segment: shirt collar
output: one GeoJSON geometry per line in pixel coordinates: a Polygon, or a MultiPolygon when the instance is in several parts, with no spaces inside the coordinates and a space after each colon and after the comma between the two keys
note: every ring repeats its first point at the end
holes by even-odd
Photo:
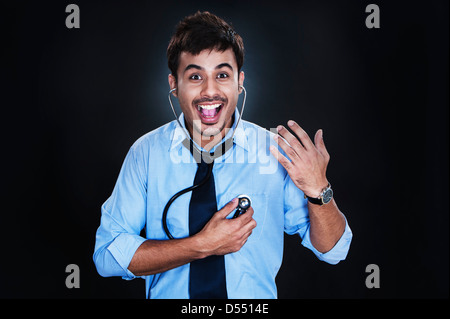
{"type": "MultiPolygon", "coordinates": [[[[234,115],[234,121],[231,129],[227,133],[225,137],[222,141],[224,141],[231,137],[235,129],[236,131],[233,137],[233,142],[237,145],[248,151],[248,142],[243,125],[242,118],[236,128],[237,120],[240,116],[236,107],[234,115]]],[[[186,140],[186,135],[185,133],[189,134],[185,126],[185,120],[184,115],[185,114],[181,113],[178,119],[182,126],[181,128],[177,121],[174,122],[175,127],[172,133],[171,142],[169,148],[169,152],[176,148],[183,147],[182,143],[185,138],[186,140]]],[[[194,142],[197,147],[201,150],[204,151],[198,144],[194,142]]],[[[214,151],[216,147],[222,143],[218,143],[220,144],[215,145],[211,151],[214,151]]]]}

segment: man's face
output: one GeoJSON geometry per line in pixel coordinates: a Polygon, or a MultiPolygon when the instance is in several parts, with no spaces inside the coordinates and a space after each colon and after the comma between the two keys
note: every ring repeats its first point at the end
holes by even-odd
{"type": "Polygon", "coordinates": [[[222,138],[226,133],[224,128],[230,128],[232,123],[232,117],[238,100],[238,96],[240,92],[239,85],[243,85],[244,77],[244,72],[239,73],[234,53],[231,48],[223,52],[215,50],[205,50],[196,55],[185,52],[181,52],[178,70],[178,81],[171,75],[169,75],[169,82],[171,89],[176,87],[178,89],[173,94],[178,98],[180,106],[185,116],[186,124],[191,136],[194,134],[202,134],[202,137],[211,137],[221,133],[222,138]]]}

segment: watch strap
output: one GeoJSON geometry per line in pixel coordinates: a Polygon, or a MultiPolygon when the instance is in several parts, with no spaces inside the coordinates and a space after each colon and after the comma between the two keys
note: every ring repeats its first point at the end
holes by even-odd
{"type": "Polygon", "coordinates": [[[306,199],[313,204],[320,205],[324,205],[323,197],[326,191],[331,188],[331,185],[329,183],[322,191],[319,196],[319,197],[316,198],[307,196],[308,195],[304,194],[304,198],[306,199]]]}
{"type": "Polygon", "coordinates": [[[323,202],[321,197],[317,198],[310,197],[306,195],[305,194],[305,198],[307,198],[309,202],[310,202],[317,205],[323,205],[323,202]]]}

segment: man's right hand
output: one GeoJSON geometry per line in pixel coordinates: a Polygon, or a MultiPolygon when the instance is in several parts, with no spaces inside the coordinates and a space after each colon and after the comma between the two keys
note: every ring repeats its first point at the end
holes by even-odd
{"type": "Polygon", "coordinates": [[[210,220],[200,232],[193,236],[179,239],[167,240],[158,240],[148,239],[139,246],[127,268],[136,276],[145,276],[163,272],[188,263],[194,260],[204,258],[210,255],[223,255],[237,251],[241,249],[256,226],[256,222],[252,217],[254,212],[251,206],[245,213],[238,217],[233,219],[226,218],[237,206],[238,202],[236,198],[214,214],[210,220]]]}
{"type": "Polygon", "coordinates": [[[200,248],[205,257],[211,255],[224,255],[230,253],[239,251],[245,243],[257,224],[253,217],[254,210],[251,206],[245,213],[234,219],[227,219],[228,215],[237,208],[238,203],[238,199],[235,198],[216,213],[213,216],[205,226],[196,236],[200,243],[200,248]]]}

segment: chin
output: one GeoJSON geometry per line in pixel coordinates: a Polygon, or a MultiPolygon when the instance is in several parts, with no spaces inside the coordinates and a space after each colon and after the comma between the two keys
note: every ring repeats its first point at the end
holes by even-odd
{"type": "Polygon", "coordinates": [[[221,133],[221,129],[218,127],[212,126],[212,127],[208,125],[207,127],[202,130],[202,136],[210,137],[215,136],[221,133]]]}

